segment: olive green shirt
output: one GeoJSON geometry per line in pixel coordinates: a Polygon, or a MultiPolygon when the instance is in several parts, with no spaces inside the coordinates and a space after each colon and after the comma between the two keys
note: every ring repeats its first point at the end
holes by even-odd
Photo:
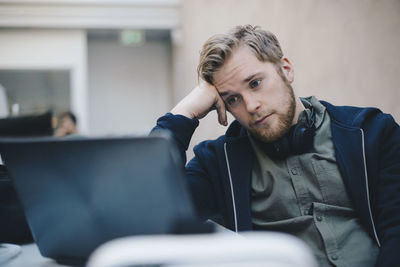
{"type": "MultiPolygon", "coordinates": [[[[253,167],[251,189],[252,202],[251,207],[254,229],[279,231],[293,234],[307,243],[312,250],[320,266],[338,266],[361,267],[374,266],[379,251],[377,246],[361,225],[345,187],[336,161],[330,127],[330,118],[324,107],[315,97],[308,98],[314,108],[316,133],[313,147],[309,152],[299,155],[292,155],[283,160],[269,158],[250,137],[250,139],[257,158],[253,167]]],[[[299,120],[309,116],[310,112],[306,110],[301,113],[299,120]]]]}

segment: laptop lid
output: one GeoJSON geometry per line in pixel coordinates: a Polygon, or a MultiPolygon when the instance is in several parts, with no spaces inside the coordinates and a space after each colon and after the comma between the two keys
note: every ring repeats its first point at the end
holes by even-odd
{"type": "Polygon", "coordinates": [[[119,237],[130,235],[159,234],[170,233],[176,224],[195,219],[193,208],[183,180],[183,166],[177,151],[169,139],[159,136],[146,137],[54,139],[56,138],[16,139],[0,139],[0,153],[8,169],[18,195],[21,201],[34,238],[42,255],[58,260],[73,259],[86,259],[95,248],[106,241],[119,237]]]}

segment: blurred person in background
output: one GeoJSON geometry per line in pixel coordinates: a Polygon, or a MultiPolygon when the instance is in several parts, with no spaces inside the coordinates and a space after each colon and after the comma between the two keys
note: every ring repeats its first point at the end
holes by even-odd
{"type": "Polygon", "coordinates": [[[77,118],[72,112],[68,111],[63,113],[59,116],[58,126],[56,130],[55,131],[54,136],[59,137],[72,135],[76,135],[78,134],[77,123],[77,118]]]}
{"type": "Polygon", "coordinates": [[[247,25],[237,27],[225,34],[216,35],[207,40],[201,51],[198,75],[202,81],[167,114],[159,118],[153,131],[166,130],[170,132],[178,145],[184,162],[191,138],[201,119],[213,110],[217,110],[220,125],[228,126],[226,111],[230,112],[236,120],[231,123],[225,134],[214,140],[207,140],[194,147],[194,157],[186,166],[186,177],[199,215],[205,219],[211,219],[236,232],[241,231],[260,230],[285,232],[299,237],[311,248],[320,266],[350,266],[355,267],[378,266],[400,266],[400,128],[391,115],[383,113],[378,108],[362,108],[346,106],[336,106],[315,97],[299,98],[292,87],[294,79],[294,69],[290,61],[283,53],[275,35],[258,27],[247,25]]]}

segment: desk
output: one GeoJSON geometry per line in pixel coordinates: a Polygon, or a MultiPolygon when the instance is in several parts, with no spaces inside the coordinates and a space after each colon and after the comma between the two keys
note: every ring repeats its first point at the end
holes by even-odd
{"type": "Polygon", "coordinates": [[[33,267],[58,267],[67,266],[65,265],[61,265],[50,259],[42,256],[41,255],[35,243],[30,243],[32,244],[26,244],[21,246],[21,252],[16,256],[2,265],[0,263],[0,266],[15,267],[24,267],[28,266],[33,267]]]}

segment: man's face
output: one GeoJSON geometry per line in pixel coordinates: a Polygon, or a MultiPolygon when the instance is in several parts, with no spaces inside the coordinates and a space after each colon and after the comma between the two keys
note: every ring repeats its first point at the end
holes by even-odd
{"type": "Polygon", "coordinates": [[[227,110],[255,137],[265,142],[271,142],[276,140],[283,136],[290,128],[294,123],[294,119],[296,103],[292,87],[289,85],[293,80],[293,71],[289,61],[286,59],[282,60],[282,70],[281,75],[273,63],[260,61],[248,47],[243,45],[233,50],[232,54],[221,68],[214,76],[214,84],[225,103],[227,110]],[[282,73],[288,74],[289,79],[282,73]]]}
{"type": "Polygon", "coordinates": [[[75,133],[76,131],[76,126],[72,120],[72,119],[67,116],[63,116],[60,120],[60,128],[63,128],[66,132],[68,134],[75,133]]]}

